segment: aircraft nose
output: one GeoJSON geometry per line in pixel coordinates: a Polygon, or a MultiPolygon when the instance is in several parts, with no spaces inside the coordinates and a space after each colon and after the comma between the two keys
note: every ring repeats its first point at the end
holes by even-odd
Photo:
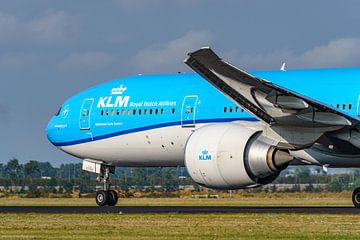
{"type": "Polygon", "coordinates": [[[63,129],[65,125],[58,122],[56,117],[53,117],[49,122],[46,128],[46,134],[48,139],[52,144],[56,146],[62,141],[62,137],[64,133],[63,130],[63,129]]]}
{"type": "Polygon", "coordinates": [[[52,143],[54,143],[56,138],[56,130],[53,123],[53,119],[51,119],[48,123],[46,129],[46,133],[48,140],[52,143]]]}
{"type": "Polygon", "coordinates": [[[53,145],[58,146],[64,139],[66,135],[69,121],[68,122],[69,108],[70,110],[69,104],[65,104],[67,105],[61,107],[55,115],[51,118],[46,127],[46,134],[48,139],[53,145]]]}

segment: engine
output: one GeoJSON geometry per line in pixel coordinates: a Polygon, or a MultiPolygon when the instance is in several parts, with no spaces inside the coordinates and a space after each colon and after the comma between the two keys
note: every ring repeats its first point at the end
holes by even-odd
{"type": "Polygon", "coordinates": [[[185,153],[185,164],[188,172],[194,181],[201,185],[212,188],[221,189],[235,189],[253,187],[269,183],[276,179],[281,170],[285,169],[293,158],[288,151],[279,149],[274,146],[276,142],[263,136],[261,131],[252,129],[233,123],[208,125],[198,129],[191,135],[187,143],[185,153]]]}

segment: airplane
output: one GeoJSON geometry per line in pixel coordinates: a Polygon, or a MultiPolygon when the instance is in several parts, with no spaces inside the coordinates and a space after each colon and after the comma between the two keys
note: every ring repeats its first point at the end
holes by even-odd
{"type": "MultiPolygon", "coordinates": [[[[110,174],[114,173],[115,167],[164,167],[185,166],[191,178],[197,183],[208,188],[228,190],[235,189],[253,188],[273,182],[285,168],[291,165],[316,165],[325,168],[353,168],[360,167],[360,104],[359,91],[360,69],[324,69],[256,71],[248,72],[231,65],[222,59],[209,47],[205,47],[190,53],[184,61],[196,73],[187,73],[131,76],[110,81],[81,92],[67,100],[49,122],[46,129],[47,137],[52,144],[64,152],[83,160],[82,170],[98,174],[97,180],[103,185],[103,190],[96,191],[96,203],[100,206],[112,206],[118,203],[118,195],[111,188],[110,174]]],[[[360,207],[360,187],[353,191],[352,200],[355,207],[360,207]]]]}

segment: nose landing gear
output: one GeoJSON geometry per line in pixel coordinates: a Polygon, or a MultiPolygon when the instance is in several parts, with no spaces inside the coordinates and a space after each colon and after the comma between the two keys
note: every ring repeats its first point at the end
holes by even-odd
{"type": "Polygon", "coordinates": [[[103,190],[100,190],[96,192],[96,203],[100,206],[114,206],[116,205],[118,201],[118,197],[117,193],[113,190],[110,190],[111,183],[110,180],[110,173],[114,173],[115,168],[111,166],[102,165],[101,168],[101,175],[99,175],[97,179],[99,183],[103,183],[103,190]]]}
{"type": "Polygon", "coordinates": [[[106,206],[106,205],[110,206],[114,206],[116,205],[118,201],[118,197],[117,193],[113,190],[101,190],[96,192],[96,203],[100,206],[106,206]]]}

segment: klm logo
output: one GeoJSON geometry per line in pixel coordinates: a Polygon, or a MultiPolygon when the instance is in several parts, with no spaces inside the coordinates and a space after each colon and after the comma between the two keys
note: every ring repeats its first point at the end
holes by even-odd
{"type": "Polygon", "coordinates": [[[199,156],[198,155],[198,160],[212,160],[212,157],[207,150],[203,150],[199,156]]]}
{"type": "Polygon", "coordinates": [[[124,93],[127,89],[127,87],[125,87],[122,85],[121,85],[117,88],[112,88],[110,93],[111,93],[112,96],[110,96],[100,97],[99,102],[98,100],[97,108],[106,108],[123,107],[127,107],[130,99],[130,96],[118,96],[124,93]]]}
{"type": "Polygon", "coordinates": [[[125,87],[122,85],[121,84],[118,88],[114,88],[111,90],[111,94],[113,95],[117,95],[122,94],[127,90],[127,87],[125,87]]]}
{"type": "Polygon", "coordinates": [[[97,108],[103,108],[108,107],[106,108],[121,107],[127,107],[130,99],[130,96],[118,96],[115,98],[112,97],[114,96],[109,96],[105,97],[100,97],[99,102],[98,100],[97,108]]]}

